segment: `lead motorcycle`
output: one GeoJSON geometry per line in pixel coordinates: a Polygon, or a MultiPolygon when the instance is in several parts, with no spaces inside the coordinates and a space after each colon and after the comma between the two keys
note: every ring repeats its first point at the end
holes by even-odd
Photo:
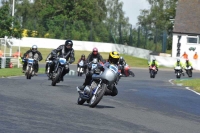
{"type": "Polygon", "coordinates": [[[35,67],[35,63],[37,60],[36,59],[28,58],[22,61],[28,60],[27,61],[27,65],[25,75],[27,79],[31,79],[31,76],[32,78],[35,74],[35,70],[34,72],[35,67]]]}
{"type": "Polygon", "coordinates": [[[105,66],[103,66],[104,70],[105,71],[101,71],[97,69],[94,69],[94,73],[92,77],[92,81],[90,86],[86,86],[84,89],[84,91],[80,91],[77,87],[78,94],[79,92],[78,102],[76,102],[80,105],[84,104],[85,100],[90,105],[88,106],[93,108],[100,102],[104,95],[106,91],[106,89],[111,89],[113,88],[108,86],[111,86],[116,85],[118,80],[118,68],[116,66],[112,65],[110,65],[109,68],[105,66]]]}
{"type": "Polygon", "coordinates": [[[56,58],[56,59],[55,63],[56,62],[55,68],[52,74],[52,84],[50,85],[54,86],[61,81],[61,77],[63,70],[67,67],[69,67],[69,64],[66,60],[64,56],[62,57],[60,57],[56,58]]]}

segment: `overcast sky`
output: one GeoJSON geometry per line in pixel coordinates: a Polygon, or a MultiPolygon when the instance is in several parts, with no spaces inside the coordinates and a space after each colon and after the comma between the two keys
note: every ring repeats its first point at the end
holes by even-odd
{"type": "Polygon", "coordinates": [[[124,3],[123,8],[123,9],[125,12],[125,16],[128,17],[129,17],[129,23],[133,25],[133,27],[136,26],[137,21],[138,22],[137,18],[140,14],[140,10],[143,9],[149,9],[149,7],[150,7],[148,2],[146,1],[148,0],[119,0],[122,1],[124,3]]]}

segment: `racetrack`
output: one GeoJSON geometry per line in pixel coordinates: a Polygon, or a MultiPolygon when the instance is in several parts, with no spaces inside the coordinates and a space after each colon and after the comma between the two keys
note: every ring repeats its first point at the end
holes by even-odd
{"type": "MultiPolygon", "coordinates": [[[[51,86],[51,82],[47,79],[46,75],[42,74],[32,78],[31,80],[27,80],[25,76],[5,78],[0,78],[0,133],[71,133],[127,133],[198,133],[200,130],[200,96],[192,92],[185,89],[185,87],[172,85],[168,80],[175,78],[174,72],[169,70],[160,70],[154,79],[150,79],[149,72],[145,69],[134,69],[135,77],[123,77],[117,86],[119,93],[116,97],[104,96],[101,102],[97,106],[96,108],[89,108],[86,104],[81,106],[76,104],[78,96],[76,90],[76,86],[80,85],[84,82],[84,77],[70,76],[65,76],[64,82],[58,83],[55,87],[51,86]]],[[[200,73],[194,73],[193,78],[200,78],[200,73]]],[[[75,70],[74,66],[71,68],[75,70]]],[[[186,76],[182,78],[187,78],[186,76]]]]}

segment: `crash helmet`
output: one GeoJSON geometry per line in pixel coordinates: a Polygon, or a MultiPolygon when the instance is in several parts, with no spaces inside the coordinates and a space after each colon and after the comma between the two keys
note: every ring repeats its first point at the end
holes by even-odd
{"type": "Polygon", "coordinates": [[[37,45],[33,45],[31,49],[33,51],[31,52],[36,52],[37,50],[37,45]]]}
{"type": "Polygon", "coordinates": [[[113,64],[117,64],[118,62],[120,57],[118,52],[117,51],[113,51],[109,53],[109,59],[108,57],[109,62],[113,64]]]}
{"type": "Polygon", "coordinates": [[[71,49],[73,47],[73,43],[72,40],[66,40],[65,43],[65,49],[71,49]]]}
{"type": "Polygon", "coordinates": [[[97,55],[98,53],[98,49],[95,47],[94,46],[92,53],[94,54],[92,55],[97,55]]]}

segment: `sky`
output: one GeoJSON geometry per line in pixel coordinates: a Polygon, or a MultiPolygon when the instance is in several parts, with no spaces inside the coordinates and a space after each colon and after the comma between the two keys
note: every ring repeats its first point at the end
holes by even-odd
{"type": "Polygon", "coordinates": [[[133,27],[135,27],[137,22],[138,22],[137,18],[140,14],[140,10],[143,9],[149,9],[150,7],[149,2],[148,4],[147,0],[119,0],[121,1],[124,3],[123,7],[123,11],[125,12],[125,16],[128,17],[129,17],[129,23],[132,24],[133,27]]]}

